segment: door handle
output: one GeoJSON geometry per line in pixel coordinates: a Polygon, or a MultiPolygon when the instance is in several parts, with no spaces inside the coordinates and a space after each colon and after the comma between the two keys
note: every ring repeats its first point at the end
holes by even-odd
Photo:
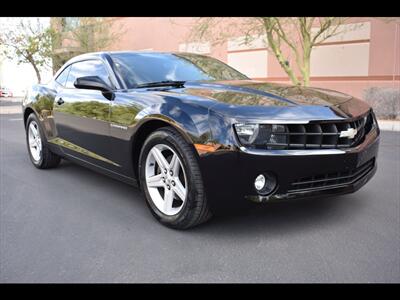
{"type": "Polygon", "coordinates": [[[58,106],[59,105],[62,105],[64,102],[65,101],[61,98],[60,97],[57,101],[58,106]]]}

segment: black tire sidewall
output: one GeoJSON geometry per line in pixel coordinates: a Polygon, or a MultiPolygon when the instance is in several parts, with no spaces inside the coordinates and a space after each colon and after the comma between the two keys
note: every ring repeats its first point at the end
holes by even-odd
{"type": "Polygon", "coordinates": [[[29,115],[29,116],[26,123],[26,142],[30,159],[31,161],[35,166],[35,167],[39,168],[42,166],[44,158],[45,142],[43,133],[40,122],[34,113],[33,113],[29,115]],[[29,145],[29,141],[28,134],[29,126],[32,121],[35,121],[38,126],[38,128],[42,144],[42,149],[40,159],[39,161],[35,161],[33,157],[32,156],[31,151],[29,145]]]}
{"type": "Polygon", "coordinates": [[[146,200],[147,205],[149,206],[152,213],[160,222],[170,226],[180,223],[184,219],[185,219],[195,199],[198,195],[196,187],[198,183],[194,182],[193,177],[191,174],[191,170],[187,155],[181,148],[178,142],[173,135],[171,135],[165,130],[158,130],[150,135],[143,145],[139,161],[139,175],[141,188],[146,200]],[[182,163],[186,177],[187,183],[187,197],[183,207],[177,214],[172,216],[166,215],[159,210],[152,201],[147,189],[145,178],[145,163],[149,152],[156,144],[164,144],[172,148],[177,154],[182,163]]]}

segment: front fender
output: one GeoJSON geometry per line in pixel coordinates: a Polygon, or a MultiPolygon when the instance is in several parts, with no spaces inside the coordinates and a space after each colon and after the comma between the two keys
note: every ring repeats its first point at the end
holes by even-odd
{"type": "MultiPolygon", "coordinates": [[[[148,106],[140,111],[134,118],[133,126],[127,126],[127,134],[129,134],[129,147],[125,148],[130,150],[122,156],[129,157],[133,160],[126,165],[126,171],[128,175],[137,178],[136,165],[137,167],[141,147],[149,133],[162,126],[169,125],[177,130],[188,143],[193,146],[194,151],[197,144],[202,143],[210,139],[210,129],[208,119],[208,113],[207,109],[197,109],[165,103],[148,106]],[[192,109],[191,114],[185,109],[192,109]],[[129,166],[133,166],[132,171],[129,166]]],[[[118,151],[116,158],[122,154],[124,147],[118,147],[118,151]]]]}
{"type": "Polygon", "coordinates": [[[36,115],[41,123],[45,136],[47,140],[56,136],[57,136],[56,127],[54,122],[53,113],[53,109],[56,92],[52,89],[46,86],[42,85],[33,85],[27,93],[22,102],[22,110],[24,121],[25,122],[28,115],[27,112],[32,110],[36,115]]]}
{"type": "Polygon", "coordinates": [[[134,135],[145,124],[150,121],[158,120],[169,124],[178,130],[189,144],[205,143],[211,140],[211,132],[208,119],[208,110],[201,107],[194,107],[190,105],[175,105],[171,103],[163,103],[145,108],[136,115],[135,120],[136,125],[134,135]]]}

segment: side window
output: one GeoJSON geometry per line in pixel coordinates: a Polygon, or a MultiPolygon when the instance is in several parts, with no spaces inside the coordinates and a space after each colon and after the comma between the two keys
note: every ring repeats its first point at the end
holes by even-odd
{"type": "Polygon", "coordinates": [[[104,65],[101,61],[95,60],[86,60],[88,61],[83,61],[72,64],[70,72],[69,71],[68,79],[66,83],[66,88],[75,88],[74,85],[75,80],[80,77],[91,76],[99,76],[105,82],[109,85],[113,86],[109,78],[109,75],[104,65]]]}
{"type": "Polygon", "coordinates": [[[63,70],[58,76],[56,79],[56,82],[63,86],[65,86],[69,72],[71,68],[71,66],[69,66],[63,70]]]}

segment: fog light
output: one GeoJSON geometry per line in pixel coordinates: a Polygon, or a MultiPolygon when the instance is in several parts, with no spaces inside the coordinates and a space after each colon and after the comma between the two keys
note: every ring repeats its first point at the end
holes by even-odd
{"type": "Polygon", "coordinates": [[[265,173],[257,176],[254,182],[254,185],[257,191],[260,195],[267,195],[273,192],[277,186],[277,182],[276,178],[273,174],[269,173],[265,173]]]}
{"type": "Polygon", "coordinates": [[[263,189],[265,185],[265,176],[261,174],[257,176],[254,183],[255,188],[259,191],[263,189]]]}

